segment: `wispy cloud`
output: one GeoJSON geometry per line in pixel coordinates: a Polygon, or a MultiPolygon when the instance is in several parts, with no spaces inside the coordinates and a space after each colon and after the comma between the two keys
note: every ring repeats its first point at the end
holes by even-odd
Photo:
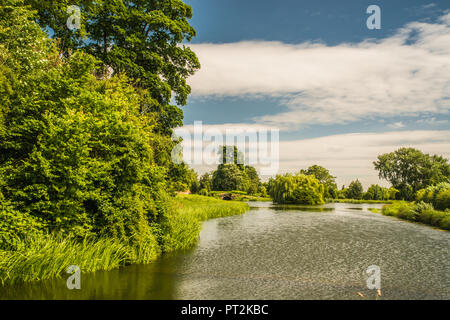
{"type": "Polygon", "coordinates": [[[345,123],[375,116],[385,118],[397,116],[417,115],[424,112],[435,114],[449,113],[450,107],[450,14],[446,14],[435,23],[410,23],[390,37],[382,40],[369,40],[356,44],[343,44],[336,46],[306,43],[294,45],[277,42],[244,42],[224,44],[197,44],[192,46],[202,62],[202,70],[189,80],[195,96],[229,96],[264,95],[278,96],[289,109],[285,112],[254,118],[255,122],[275,126],[294,128],[308,124],[318,124],[345,123]]]}
{"type": "Polygon", "coordinates": [[[394,128],[402,128],[406,126],[401,122],[396,122],[391,124],[390,123],[389,127],[394,128]]]}

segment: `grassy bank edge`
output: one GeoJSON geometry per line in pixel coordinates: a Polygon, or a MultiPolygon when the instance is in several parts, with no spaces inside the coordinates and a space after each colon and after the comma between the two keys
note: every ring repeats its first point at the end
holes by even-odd
{"type": "Polygon", "coordinates": [[[118,239],[104,238],[80,241],[55,235],[49,235],[37,237],[30,237],[19,250],[15,251],[0,250],[0,287],[19,283],[45,280],[63,276],[70,265],[78,265],[83,273],[87,273],[101,270],[106,271],[136,263],[150,263],[163,254],[169,252],[191,248],[197,241],[201,228],[201,222],[205,220],[245,213],[250,207],[243,202],[218,200],[214,198],[196,195],[179,195],[171,202],[171,209],[162,224],[162,234],[155,234],[154,240],[139,247],[132,247],[122,242],[118,239]]]}
{"type": "Polygon", "coordinates": [[[442,211],[436,210],[430,205],[423,202],[418,202],[420,203],[401,201],[396,201],[396,202],[386,205],[381,209],[381,213],[386,216],[391,216],[412,222],[416,222],[435,227],[443,230],[450,231],[450,210],[442,211]]]}

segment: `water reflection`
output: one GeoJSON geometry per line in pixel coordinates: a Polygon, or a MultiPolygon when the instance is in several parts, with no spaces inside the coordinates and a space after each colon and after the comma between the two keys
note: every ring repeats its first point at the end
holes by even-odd
{"type": "Polygon", "coordinates": [[[164,257],[149,265],[134,265],[116,270],[82,275],[81,290],[72,292],[66,288],[66,278],[4,288],[0,289],[0,299],[359,299],[356,293],[361,292],[368,298],[376,296],[366,288],[365,269],[374,264],[381,267],[383,299],[450,299],[450,251],[450,233],[369,212],[367,208],[381,208],[382,205],[349,204],[328,204],[320,207],[290,206],[275,206],[269,203],[250,203],[256,208],[243,215],[205,221],[198,246],[191,250],[164,257]]]}

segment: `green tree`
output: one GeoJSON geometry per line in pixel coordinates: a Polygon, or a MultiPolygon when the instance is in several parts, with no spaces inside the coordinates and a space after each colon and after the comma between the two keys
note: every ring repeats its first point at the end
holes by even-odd
{"type": "Polygon", "coordinates": [[[447,159],[437,155],[433,155],[425,154],[418,150],[413,148],[401,148],[395,151],[378,156],[378,160],[374,162],[375,169],[379,171],[379,177],[390,182],[394,188],[399,190],[397,197],[398,199],[413,200],[417,191],[428,186],[450,181],[450,166],[447,159]]]}
{"type": "Polygon", "coordinates": [[[366,193],[365,192],[363,198],[366,200],[386,200],[387,195],[384,188],[376,184],[372,184],[368,189],[366,193]]]}
{"type": "Polygon", "coordinates": [[[256,194],[260,188],[260,179],[256,169],[254,167],[250,166],[245,166],[245,172],[248,183],[246,184],[248,185],[247,190],[244,190],[249,194],[256,194]]]}
{"type": "Polygon", "coordinates": [[[221,164],[216,171],[214,171],[212,179],[212,186],[213,190],[220,191],[224,191],[241,190],[245,189],[246,178],[245,174],[236,164],[232,163],[230,164],[221,164]]]}
{"type": "MultiPolygon", "coordinates": [[[[97,71],[100,75],[107,76],[111,74],[125,74],[140,94],[140,114],[152,113],[157,121],[153,127],[154,132],[158,134],[152,144],[155,155],[155,160],[160,166],[171,167],[170,154],[175,144],[171,139],[172,129],[182,125],[183,113],[179,106],[185,105],[191,90],[185,79],[192,75],[200,68],[200,64],[194,52],[183,43],[191,41],[197,31],[188,23],[192,16],[192,8],[180,0],[97,0],[75,0],[71,1],[29,0],[30,4],[38,11],[38,21],[42,28],[50,29],[64,56],[69,57],[71,53],[78,49],[93,55],[101,62],[101,68],[97,71]],[[67,9],[69,5],[78,5],[81,9],[81,29],[77,31],[68,30],[66,23],[69,16],[67,9]],[[172,104],[173,99],[177,105],[172,104]]],[[[170,169],[169,175],[175,171],[170,169]]]]}
{"type": "Polygon", "coordinates": [[[177,164],[171,163],[169,170],[169,180],[170,188],[174,191],[185,191],[189,190],[194,182],[197,182],[197,173],[191,168],[183,162],[181,164],[177,164]]]}
{"type": "Polygon", "coordinates": [[[337,191],[337,187],[335,179],[336,177],[332,176],[327,169],[318,165],[314,165],[309,167],[309,168],[305,170],[301,169],[300,173],[307,175],[312,175],[316,177],[319,181],[319,182],[323,184],[325,189],[324,194],[324,198],[333,198],[331,199],[337,198],[338,194],[337,191]]]}
{"type": "Polygon", "coordinates": [[[41,221],[47,230],[82,237],[92,235],[107,235],[130,241],[154,241],[150,223],[158,223],[165,213],[167,200],[165,175],[167,170],[155,164],[152,142],[156,136],[154,129],[156,122],[154,114],[141,114],[141,92],[128,84],[130,79],[123,75],[117,75],[107,79],[100,79],[95,76],[97,62],[95,58],[81,51],[74,52],[68,59],[61,58],[44,33],[34,21],[33,13],[18,0],[10,0],[0,5],[0,65],[8,72],[2,72],[0,86],[3,91],[1,109],[0,142],[0,192],[11,209],[22,213],[25,222],[34,219],[41,221]]]}
{"type": "Polygon", "coordinates": [[[346,195],[349,199],[362,199],[363,195],[363,187],[360,181],[358,179],[356,180],[351,182],[348,188],[346,195]]]}
{"type": "Polygon", "coordinates": [[[314,176],[310,175],[308,176],[300,173],[295,175],[289,174],[281,175],[277,175],[271,184],[273,184],[270,190],[270,195],[274,202],[279,203],[305,204],[312,205],[323,204],[324,202],[323,197],[324,187],[314,176]]]}
{"type": "Polygon", "coordinates": [[[210,173],[206,173],[202,175],[199,181],[200,183],[200,189],[204,189],[208,191],[208,192],[212,190],[212,180],[211,175],[210,173]]]}

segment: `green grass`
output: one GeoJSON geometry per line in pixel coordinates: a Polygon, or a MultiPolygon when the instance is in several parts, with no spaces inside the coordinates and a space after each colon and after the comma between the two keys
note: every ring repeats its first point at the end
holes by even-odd
{"type": "Polygon", "coordinates": [[[101,270],[109,270],[134,263],[148,263],[155,260],[161,253],[190,248],[196,243],[201,229],[201,221],[209,219],[241,214],[248,210],[249,206],[245,202],[227,201],[219,200],[214,198],[195,195],[178,195],[172,202],[171,206],[172,210],[167,215],[162,224],[162,232],[158,236],[160,241],[156,240],[157,236],[146,238],[150,239],[138,246],[129,244],[114,238],[87,239],[82,241],[55,235],[33,236],[26,238],[20,250],[0,250],[0,285],[9,285],[17,283],[43,280],[61,276],[66,273],[67,267],[71,265],[78,265],[83,273],[101,270]]]}
{"type": "Polygon", "coordinates": [[[445,230],[450,230],[450,211],[440,211],[436,210],[429,204],[422,202],[418,203],[402,201],[399,201],[392,204],[383,206],[382,211],[383,215],[396,217],[402,219],[414,222],[418,222],[436,227],[445,230]]]}
{"type": "Polygon", "coordinates": [[[385,204],[389,204],[394,202],[396,201],[390,200],[366,200],[360,199],[362,200],[352,199],[327,199],[327,202],[336,203],[343,203],[362,204],[366,203],[373,204],[380,203],[385,204]]]}
{"type": "Polygon", "coordinates": [[[98,270],[110,270],[126,264],[130,262],[133,255],[129,247],[119,241],[111,239],[87,240],[81,242],[71,239],[67,239],[57,236],[46,236],[42,237],[33,237],[26,240],[26,249],[15,251],[0,251],[0,282],[2,285],[23,282],[42,280],[58,277],[64,273],[70,265],[76,265],[80,267],[83,272],[90,272],[98,270]]]}

